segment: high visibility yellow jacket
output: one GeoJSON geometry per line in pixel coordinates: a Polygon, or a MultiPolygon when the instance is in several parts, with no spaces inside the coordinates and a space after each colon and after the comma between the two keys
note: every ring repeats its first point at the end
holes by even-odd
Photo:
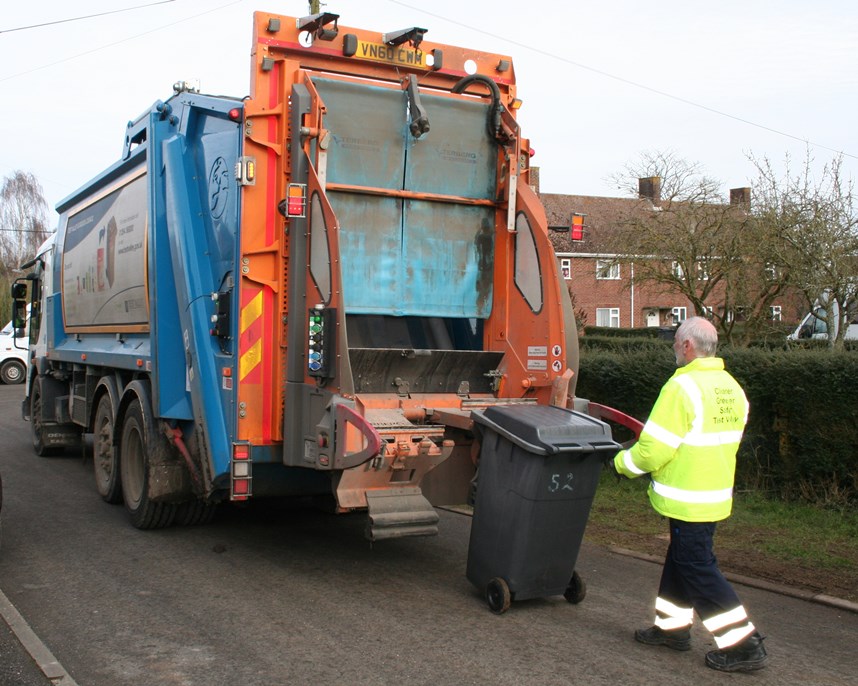
{"type": "Polygon", "coordinates": [[[618,473],[633,478],[649,473],[652,477],[648,492],[653,508],[664,516],[690,522],[719,521],[729,516],[732,509],[732,495],[737,451],[747,419],[749,406],[743,390],[732,376],[724,370],[723,360],[715,357],[695,359],[677,370],[663,387],[637,442],[630,449],[619,452],[613,460],[618,473]]]}

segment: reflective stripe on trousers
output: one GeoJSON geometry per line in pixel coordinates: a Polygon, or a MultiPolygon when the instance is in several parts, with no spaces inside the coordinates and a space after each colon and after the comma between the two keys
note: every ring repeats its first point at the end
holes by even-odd
{"type": "Polygon", "coordinates": [[[671,630],[690,626],[694,610],[700,616],[706,628],[712,632],[718,649],[723,649],[737,644],[756,631],[737,595],[718,567],[711,547],[716,523],[686,522],[670,519],[670,542],[665,561],[657,599],[655,624],[664,630],[671,630]]]}

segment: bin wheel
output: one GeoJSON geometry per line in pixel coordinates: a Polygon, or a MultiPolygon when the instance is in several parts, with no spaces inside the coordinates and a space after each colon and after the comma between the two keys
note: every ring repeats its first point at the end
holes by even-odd
{"type": "Polygon", "coordinates": [[[564,598],[570,603],[577,604],[584,600],[586,593],[586,584],[580,576],[577,571],[573,571],[573,574],[568,586],[564,594],[564,598]]]}
{"type": "Polygon", "coordinates": [[[511,604],[512,596],[508,584],[503,578],[495,577],[488,582],[486,589],[486,600],[491,611],[496,614],[502,614],[508,610],[511,604]]]}

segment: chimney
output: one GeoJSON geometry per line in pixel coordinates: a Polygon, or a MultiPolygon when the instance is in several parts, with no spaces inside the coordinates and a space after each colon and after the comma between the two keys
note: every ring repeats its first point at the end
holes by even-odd
{"type": "Polygon", "coordinates": [[[747,209],[750,207],[751,199],[751,189],[747,186],[742,188],[738,188],[730,189],[730,205],[739,206],[747,209]]]}
{"type": "Polygon", "coordinates": [[[639,197],[642,199],[648,199],[654,206],[658,206],[661,201],[660,193],[661,191],[661,178],[657,176],[651,177],[639,178],[639,197]]]}

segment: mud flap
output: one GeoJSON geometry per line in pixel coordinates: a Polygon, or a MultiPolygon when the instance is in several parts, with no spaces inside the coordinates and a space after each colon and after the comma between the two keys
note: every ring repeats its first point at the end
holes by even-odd
{"type": "Polygon", "coordinates": [[[437,536],[439,516],[417,486],[366,492],[368,507],[368,519],[365,535],[369,540],[374,541],[411,536],[437,536]]]}
{"type": "Polygon", "coordinates": [[[150,462],[148,466],[148,498],[154,502],[183,502],[193,495],[184,465],[178,462],[164,462],[156,463],[150,462]]]}

